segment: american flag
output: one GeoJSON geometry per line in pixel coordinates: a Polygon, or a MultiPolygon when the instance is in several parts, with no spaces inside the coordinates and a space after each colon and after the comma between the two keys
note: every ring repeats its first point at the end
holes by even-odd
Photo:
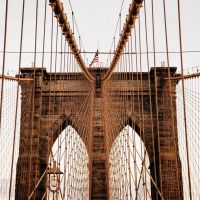
{"type": "Polygon", "coordinates": [[[92,67],[93,64],[99,62],[98,51],[98,49],[92,61],[89,66],[90,67],[92,67]]]}

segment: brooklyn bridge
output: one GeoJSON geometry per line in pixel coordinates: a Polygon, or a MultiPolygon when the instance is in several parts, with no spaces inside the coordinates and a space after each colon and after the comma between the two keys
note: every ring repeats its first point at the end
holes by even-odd
{"type": "Polygon", "coordinates": [[[26,1],[2,0],[0,8],[0,159],[0,200],[138,200],[200,200],[200,135],[200,62],[200,31],[198,11],[200,4],[197,0],[187,1],[176,0],[172,1],[160,0],[128,0],[102,1],[39,0],[26,1]],[[106,45],[111,40],[111,47],[106,45]],[[93,38],[98,31],[97,39],[93,38]],[[117,22],[111,26],[113,21],[117,22]],[[95,27],[99,28],[96,32],[95,27]],[[106,37],[110,34],[111,38],[106,37]]]}

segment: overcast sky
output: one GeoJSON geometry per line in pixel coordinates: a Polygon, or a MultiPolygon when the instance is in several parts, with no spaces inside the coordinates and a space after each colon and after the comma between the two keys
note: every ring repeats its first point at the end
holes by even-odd
{"type": "MultiPolygon", "coordinates": [[[[102,51],[109,52],[118,18],[122,0],[71,0],[71,2],[80,33],[83,44],[86,51],[96,51],[99,42],[99,50],[102,51]]],[[[181,0],[181,8],[183,43],[183,49],[186,50],[195,51],[199,50],[200,39],[199,12],[200,2],[197,0],[187,1],[189,0],[181,0]]],[[[8,32],[7,37],[7,51],[19,51],[19,44],[21,20],[22,0],[9,0],[8,32]]],[[[36,0],[26,1],[23,47],[23,51],[34,51],[35,10],[36,0]]],[[[169,41],[169,47],[170,51],[179,51],[177,7],[177,1],[173,0],[166,1],[167,7],[167,18],[169,41]]],[[[154,4],[156,48],[156,51],[165,51],[165,45],[163,13],[163,7],[162,0],[156,0],[154,4]]],[[[42,42],[44,14],[44,0],[39,0],[39,12],[38,35],[37,51],[42,51],[42,42]]],[[[189,68],[200,65],[199,56],[200,53],[188,53],[184,55],[184,68],[189,68]]],[[[6,70],[17,70],[19,54],[7,54],[6,59],[6,70]]],[[[148,34],[150,52],[152,49],[152,32],[151,9],[150,0],[146,0],[147,8],[148,34]]],[[[3,50],[3,41],[5,6],[5,0],[2,0],[3,4],[1,2],[0,11],[0,50],[3,50]]],[[[51,11],[50,5],[48,6],[47,13],[47,27],[45,51],[50,51],[51,11]]],[[[142,51],[146,51],[145,43],[144,20],[144,13],[142,8],[141,13],[141,30],[142,51]]],[[[22,60],[22,67],[30,67],[33,60],[33,54],[23,54],[22,60]]],[[[170,54],[170,65],[176,66],[180,69],[180,58],[178,54],[170,54]]],[[[122,12],[122,25],[124,22],[125,16],[128,10],[128,7],[131,2],[130,0],[124,0],[122,12]]],[[[68,0],[63,0],[65,11],[67,15],[70,22],[72,17],[68,0]]],[[[160,66],[162,61],[166,61],[166,55],[159,55],[157,57],[157,66],[160,66]]],[[[41,67],[41,57],[38,53],[36,66],[41,67]]],[[[49,55],[45,55],[45,67],[49,67],[49,55]]],[[[100,55],[100,61],[106,64],[107,56],[100,55]]],[[[88,54],[87,56],[90,63],[94,55],[88,54]]],[[[0,67],[2,67],[2,52],[0,55],[0,67]]],[[[153,57],[150,55],[150,61],[152,67],[153,65],[153,57]]],[[[78,38],[77,30],[74,37],[78,38]]],[[[143,64],[145,69],[146,64],[144,60],[143,64]]],[[[147,59],[144,55],[143,60],[147,59]]],[[[57,23],[55,19],[53,23],[57,23]]],[[[54,43],[54,51],[55,49],[55,41],[54,43]]]]}

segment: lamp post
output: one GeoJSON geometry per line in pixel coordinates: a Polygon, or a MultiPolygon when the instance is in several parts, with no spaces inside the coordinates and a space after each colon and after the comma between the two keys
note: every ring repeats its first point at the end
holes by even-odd
{"type": "Polygon", "coordinates": [[[48,173],[49,180],[48,181],[48,186],[49,190],[53,193],[53,200],[55,200],[55,193],[57,194],[60,188],[60,175],[64,173],[56,166],[56,161],[53,162],[53,167],[49,168],[48,173]]]}

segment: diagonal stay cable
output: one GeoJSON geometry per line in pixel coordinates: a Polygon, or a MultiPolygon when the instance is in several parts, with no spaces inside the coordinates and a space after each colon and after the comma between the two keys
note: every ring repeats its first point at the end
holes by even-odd
{"type": "Polygon", "coordinates": [[[132,0],[132,2],[129,8],[129,12],[126,18],[126,21],[125,21],[117,47],[115,51],[115,54],[111,62],[109,69],[103,78],[103,81],[107,81],[110,77],[118,62],[122,54],[127,41],[128,41],[128,38],[131,33],[132,29],[134,26],[136,18],[139,13],[140,9],[142,6],[143,0],[132,0]]]}
{"type": "Polygon", "coordinates": [[[86,65],[83,60],[82,56],[80,55],[80,51],[74,37],[72,30],[71,30],[69,22],[68,22],[66,14],[65,15],[63,5],[60,0],[49,0],[49,2],[55,14],[61,28],[64,35],[74,55],[76,60],[80,67],[86,77],[90,82],[94,82],[95,80],[94,76],[90,73],[86,67],[86,65]]]}
{"type": "MultiPolygon", "coordinates": [[[[40,178],[35,185],[34,189],[33,190],[30,194],[28,198],[29,199],[31,199],[37,189],[39,185],[43,179],[46,173],[48,172],[49,166],[47,166],[47,167],[44,171],[40,177],[40,178]]],[[[79,115],[85,107],[85,105],[87,102],[92,93],[92,91],[90,91],[88,95],[82,104],[75,117],[72,121],[71,124],[74,124],[75,120],[77,120],[77,119],[79,115]]],[[[53,161],[55,156],[58,152],[58,150],[53,154],[52,150],[50,153],[52,155],[53,161]]],[[[61,144],[62,146],[62,144],[64,141],[64,139],[61,144]]]]}

